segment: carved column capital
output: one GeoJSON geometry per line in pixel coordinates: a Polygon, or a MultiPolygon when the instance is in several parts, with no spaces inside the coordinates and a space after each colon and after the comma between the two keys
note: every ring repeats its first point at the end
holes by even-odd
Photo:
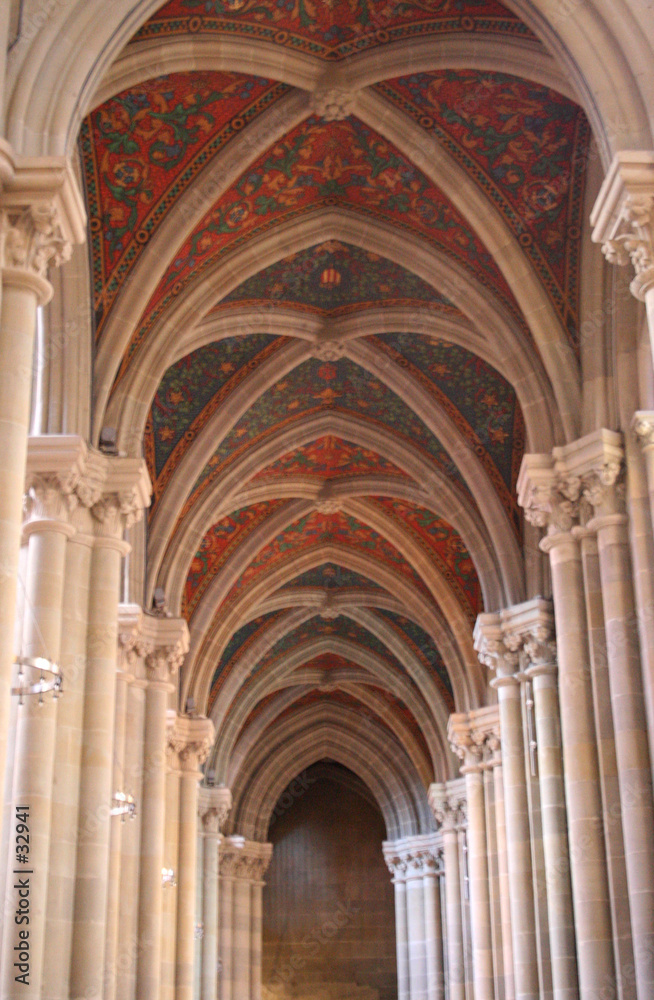
{"type": "Polygon", "coordinates": [[[218,835],[228,816],[232,806],[232,795],[230,789],[223,786],[214,787],[201,785],[199,791],[198,809],[204,832],[208,834],[218,835]]]}
{"type": "Polygon", "coordinates": [[[603,183],[591,214],[592,240],[602,245],[602,250],[608,262],[624,266],[631,262],[635,273],[631,286],[632,294],[643,302],[648,292],[654,285],[654,245],[653,241],[654,199],[654,154],[646,151],[621,151],[616,154],[603,183]]]}
{"type": "Polygon", "coordinates": [[[207,758],[212,748],[215,737],[215,731],[212,721],[206,717],[198,716],[178,715],[168,736],[168,743],[171,749],[177,756],[180,763],[181,771],[191,773],[199,779],[201,776],[198,769],[207,758]]]}
{"type": "Polygon", "coordinates": [[[499,613],[484,613],[479,615],[476,621],[473,633],[474,648],[477,652],[481,664],[494,671],[497,677],[508,681],[512,679],[518,668],[519,658],[517,651],[513,650],[506,642],[499,613]]]}
{"type": "Polygon", "coordinates": [[[142,685],[160,685],[171,691],[175,690],[176,676],[189,647],[188,625],[184,619],[160,618],[147,613],[139,605],[119,605],[118,632],[119,651],[129,667],[129,672],[134,674],[142,685]]]}
{"type": "Polygon", "coordinates": [[[0,266],[6,278],[24,283],[29,280],[43,305],[53,294],[47,278],[49,268],[61,264],[70,258],[73,243],[84,243],[86,236],[86,220],[83,200],[69,159],[58,157],[19,157],[14,160],[11,175],[6,178],[0,197],[0,266]]]}
{"type": "Polygon", "coordinates": [[[257,883],[261,882],[271,860],[273,849],[272,844],[250,841],[241,836],[224,837],[221,842],[219,859],[220,867],[220,876],[245,880],[257,883]]]}
{"type": "Polygon", "coordinates": [[[621,495],[618,482],[624,467],[624,451],[622,434],[603,428],[573,442],[553,449],[554,468],[560,478],[566,477],[577,482],[579,486],[579,493],[590,506],[596,510],[600,507],[607,512],[614,512],[621,502],[621,495]]]}
{"type": "Polygon", "coordinates": [[[467,803],[463,779],[444,783],[435,783],[429,786],[428,801],[436,822],[444,832],[454,832],[466,823],[467,817],[467,803]]]}
{"type": "Polygon", "coordinates": [[[465,713],[451,714],[448,724],[448,740],[453,751],[462,762],[461,773],[463,774],[479,772],[500,763],[500,747],[501,749],[499,710],[497,704],[465,713]]]}

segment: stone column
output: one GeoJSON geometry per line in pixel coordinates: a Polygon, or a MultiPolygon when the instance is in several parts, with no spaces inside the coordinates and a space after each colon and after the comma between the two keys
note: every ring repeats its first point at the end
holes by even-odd
{"type": "MultiPolygon", "coordinates": [[[[51,819],[51,804],[56,725],[56,698],[50,694],[26,696],[18,710],[15,730],[11,828],[29,836],[22,842],[29,846],[27,871],[30,892],[29,929],[30,983],[17,981],[15,946],[19,941],[17,928],[12,919],[6,922],[3,949],[2,996],[40,998],[43,984],[46,934],[46,909],[51,819]],[[18,806],[26,807],[25,823],[19,825],[16,815],[18,806]]],[[[22,655],[31,660],[39,658],[58,666],[61,636],[65,561],[67,539],[75,532],[69,522],[67,498],[55,473],[29,476],[25,503],[27,518],[24,529],[28,547],[27,551],[22,646],[22,655]]],[[[10,870],[18,868],[15,836],[10,836],[8,865],[10,870]]],[[[40,673],[26,666],[22,683],[26,685],[38,682],[40,673]]],[[[9,894],[12,906],[19,906],[19,889],[9,894]]]]}
{"type": "Polygon", "coordinates": [[[203,833],[203,915],[204,933],[202,941],[202,957],[201,1000],[217,1000],[218,994],[219,922],[219,894],[218,890],[220,833],[221,828],[231,809],[232,799],[230,790],[224,787],[215,787],[203,785],[200,789],[199,798],[199,812],[203,833]]]}
{"type": "Polygon", "coordinates": [[[103,993],[108,888],[110,817],[113,774],[113,746],[117,645],[117,626],[121,560],[127,549],[122,533],[140,515],[150,498],[150,482],[142,460],[103,457],[106,471],[102,498],[93,507],[95,534],[90,577],[88,655],[85,682],[82,754],[80,774],[80,803],[70,989],[72,1000],[101,998],[103,993]]]}
{"type": "Polygon", "coordinates": [[[462,879],[459,860],[458,829],[463,817],[464,800],[449,792],[446,785],[431,784],[429,792],[429,802],[437,822],[440,826],[443,844],[446,908],[449,1000],[465,1000],[465,967],[462,913],[462,879]]]}
{"type": "Polygon", "coordinates": [[[238,1000],[242,997],[248,1000],[260,993],[262,944],[260,920],[259,897],[252,889],[262,889],[262,878],[272,855],[272,844],[249,841],[239,835],[223,838],[220,851],[220,890],[223,903],[220,910],[221,928],[221,953],[222,967],[220,1000],[238,1000]]]}
{"type": "Polygon", "coordinates": [[[634,454],[627,449],[630,524],[631,528],[631,548],[634,565],[634,579],[638,610],[638,625],[640,631],[645,703],[648,722],[650,761],[654,769],[654,575],[652,571],[654,545],[653,541],[654,525],[654,412],[639,412],[634,415],[633,429],[642,446],[647,475],[647,489],[649,496],[648,517],[643,510],[643,495],[645,490],[640,462],[637,468],[634,454]]]}
{"type": "Polygon", "coordinates": [[[533,686],[534,716],[538,778],[539,778],[551,964],[554,1000],[574,1000],[578,995],[575,934],[569,864],[569,847],[568,843],[557,684],[556,645],[554,641],[554,621],[550,603],[538,599],[530,603],[529,611],[521,623],[521,634],[524,639],[524,673],[533,686]]]}
{"type": "Polygon", "coordinates": [[[519,666],[518,652],[506,643],[502,617],[498,614],[483,614],[478,617],[475,629],[475,645],[482,663],[496,670],[496,678],[491,682],[498,692],[502,747],[502,759],[513,950],[515,993],[517,1000],[537,1000],[539,993],[536,931],[531,850],[531,835],[528,806],[520,680],[516,673],[519,666]]]}
{"type": "Polygon", "coordinates": [[[174,872],[174,884],[166,882],[162,896],[162,933],[161,1000],[174,1000],[175,992],[177,917],[177,869],[179,850],[180,776],[180,771],[178,755],[171,746],[170,739],[176,719],[176,713],[169,709],[167,726],[168,734],[165,787],[165,823],[163,868],[174,872]]]}
{"type": "Polygon", "coordinates": [[[233,934],[234,912],[234,880],[236,865],[238,857],[233,848],[235,838],[227,838],[221,843],[219,858],[220,879],[219,884],[220,907],[219,914],[219,957],[220,965],[219,972],[220,1000],[236,1000],[233,990],[233,934]]]}
{"type": "MultiPolygon", "coordinates": [[[[252,864],[251,905],[251,1000],[262,1000],[262,968],[263,946],[262,936],[263,932],[263,889],[265,885],[263,877],[270,861],[270,855],[262,857],[255,857],[252,864]]],[[[270,849],[272,852],[272,845],[267,845],[270,849]]]]}
{"type": "Polygon", "coordinates": [[[654,851],[654,806],[645,707],[626,514],[624,510],[623,488],[617,483],[622,467],[623,455],[621,435],[604,429],[554,452],[557,463],[568,475],[579,478],[584,499],[594,507],[595,516],[587,525],[588,530],[597,532],[608,660],[609,680],[619,782],[637,992],[638,997],[651,995],[654,991],[654,851]]]}
{"type": "Polygon", "coordinates": [[[552,456],[528,455],[524,458],[518,483],[519,501],[531,523],[549,530],[540,547],[550,555],[556,627],[559,675],[559,694],[572,887],[576,936],[580,1000],[593,1000],[615,982],[609,893],[603,828],[596,818],[602,815],[598,753],[594,721],[593,697],[580,547],[572,532],[578,512],[579,482],[560,476],[555,470],[552,456]]]}
{"type": "Polygon", "coordinates": [[[435,844],[433,848],[425,852],[423,864],[423,884],[425,923],[427,980],[427,1000],[444,1000],[445,983],[443,953],[442,919],[440,897],[440,885],[442,857],[435,844]]]}
{"type": "MultiPolygon", "coordinates": [[[[132,823],[125,814],[112,817],[110,834],[109,891],[107,906],[107,927],[106,942],[104,1000],[115,1000],[116,996],[119,954],[118,949],[122,876],[123,834],[127,822],[132,823]]],[[[127,710],[129,685],[136,679],[130,672],[129,655],[126,655],[121,642],[123,605],[119,610],[119,667],[116,677],[116,688],[113,783],[112,804],[118,806],[118,800],[114,801],[113,796],[117,793],[123,795],[133,795],[125,780],[127,710]]],[[[136,909],[137,896],[134,892],[134,904],[136,909]]]]}
{"type": "MultiPolygon", "coordinates": [[[[22,498],[24,490],[37,305],[45,305],[53,293],[46,276],[50,267],[59,265],[69,258],[73,243],[85,242],[85,216],[82,199],[71,166],[62,158],[14,160],[7,145],[3,142],[0,146],[0,470],[0,691],[0,783],[4,783],[12,665],[15,653],[13,641],[17,575],[22,521],[22,498]]],[[[0,802],[5,800],[0,787],[0,802]]]]}
{"type": "Polygon", "coordinates": [[[145,697],[144,741],[143,754],[144,764],[142,790],[138,938],[139,951],[137,964],[136,997],[158,997],[160,989],[162,928],[164,848],[166,789],[167,706],[169,693],[175,690],[174,679],[188,647],[188,629],[184,620],[143,614],[141,626],[141,650],[145,660],[147,686],[145,697]]]}
{"type": "Polygon", "coordinates": [[[499,735],[495,710],[482,709],[465,715],[459,714],[451,716],[448,727],[448,736],[452,749],[462,762],[461,773],[465,778],[468,824],[468,846],[474,990],[475,1000],[494,1000],[493,946],[491,922],[489,869],[483,772],[484,747],[489,737],[499,735]]]}
{"type": "Polygon", "coordinates": [[[409,952],[407,918],[406,881],[406,861],[395,850],[395,845],[388,845],[388,850],[384,849],[386,863],[393,877],[395,904],[396,944],[398,988],[398,1000],[409,1000],[410,994],[409,967],[409,952]]]}
{"type": "Polygon", "coordinates": [[[499,994],[498,1000],[515,1000],[513,964],[513,954],[507,843],[505,814],[503,769],[501,763],[501,752],[499,744],[495,749],[493,764],[493,775],[497,845],[499,900],[500,904],[501,936],[504,995],[499,994]]]}
{"type": "Polygon", "coordinates": [[[427,977],[424,898],[423,887],[423,857],[422,850],[409,851],[407,856],[406,887],[406,899],[410,980],[410,1000],[425,1000],[427,993],[427,977]]]}
{"type": "Polygon", "coordinates": [[[202,776],[199,768],[210,752],[215,735],[213,723],[204,717],[192,717],[184,715],[177,718],[170,741],[180,760],[179,844],[177,882],[176,989],[175,994],[176,1000],[193,1000],[196,910],[198,781],[202,776]]]}

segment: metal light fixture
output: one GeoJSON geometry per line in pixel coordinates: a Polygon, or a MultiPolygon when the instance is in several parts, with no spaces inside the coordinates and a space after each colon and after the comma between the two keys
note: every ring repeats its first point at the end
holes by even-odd
{"type": "Polygon", "coordinates": [[[177,884],[174,869],[163,867],[162,870],[162,883],[164,888],[174,888],[177,884]]]}
{"type": "Polygon", "coordinates": [[[195,924],[194,931],[194,938],[197,940],[202,940],[204,937],[204,922],[200,922],[195,924]]]}
{"type": "Polygon", "coordinates": [[[11,688],[11,693],[18,696],[20,705],[24,705],[24,696],[38,696],[38,705],[44,704],[44,694],[51,692],[55,701],[62,693],[63,680],[57,665],[44,657],[29,658],[22,656],[18,656],[15,661],[18,666],[17,685],[11,688]]]}
{"type": "Polygon", "coordinates": [[[136,814],[136,802],[131,794],[118,791],[113,794],[110,816],[121,816],[124,823],[126,816],[133,820],[136,814]]]}

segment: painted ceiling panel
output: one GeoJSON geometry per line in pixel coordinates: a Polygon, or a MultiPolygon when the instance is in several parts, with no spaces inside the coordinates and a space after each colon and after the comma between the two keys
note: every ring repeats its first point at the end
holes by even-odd
{"type": "Polygon", "coordinates": [[[410,478],[393,463],[371,450],[334,436],[328,435],[300,448],[288,453],[253,477],[253,482],[280,478],[292,475],[309,476],[321,479],[334,480],[359,476],[383,475],[399,478],[411,483],[410,478]]]}
{"type": "Polygon", "coordinates": [[[231,670],[237,658],[244,654],[273,624],[286,614],[285,609],[264,614],[252,619],[235,631],[224,650],[213,676],[208,704],[210,712],[220,688],[231,670]]]}
{"type": "Polygon", "coordinates": [[[191,619],[202,596],[215,576],[238,547],[242,545],[252,532],[285,504],[286,500],[264,501],[235,511],[212,526],[202,540],[200,547],[193,560],[187,577],[182,612],[187,619],[191,619]]]}
{"type": "Polygon", "coordinates": [[[297,588],[315,588],[319,587],[340,593],[346,590],[374,590],[383,591],[382,587],[367,577],[348,568],[330,563],[326,563],[310,570],[296,577],[282,588],[283,590],[297,588]]]}
{"type": "MultiPolygon", "coordinates": [[[[386,661],[393,661],[394,667],[405,673],[404,668],[395,662],[395,658],[384,643],[373,633],[352,619],[343,614],[333,619],[324,619],[318,616],[310,619],[288,633],[273,647],[266,658],[266,662],[276,661],[283,656],[287,656],[301,647],[322,638],[331,637],[351,642],[366,650],[371,651],[386,661]]],[[[260,668],[266,665],[262,663],[260,668]]]]}
{"type": "Polygon", "coordinates": [[[159,39],[176,35],[205,33],[265,41],[322,59],[336,61],[387,43],[438,33],[481,32],[502,36],[534,37],[513,13],[496,0],[358,0],[246,0],[169,0],[140,30],[137,39],[159,39]]]}
{"type": "Polygon", "coordinates": [[[172,203],[180,197],[211,159],[248,124],[290,90],[284,84],[235,73],[199,71],[162,76],[126,90],[93,111],[83,122],[80,138],[88,204],[97,334],[100,333],[113,301],[172,203]]]}
{"type": "Polygon", "coordinates": [[[504,74],[455,69],[430,73],[420,73],[378,84],[375,89],[438,140],[454,156],[504,216],[534,266],[575,347],[578,347],[579,252],[584,213],[585,172],[589,153],[590,127],[582,108],[549,88],[504,74]]]}
{"type": "Polygon", "coordinates": [[[406,269],[379,255],[336,240],[330,240],[289,256],[248,279],[226,297],[220,307],[228,303],[246,303],[253,307],[264,303],[290,305],[321,314],[344,315],[370,305],[429,307],[439,312],[460,315],[446,297],[406,269]]]}
{"type": "Polygon", "coordinates": [[[386,497],[374,497],[368,501],[378,507],[389,517],[408,531],[437,567],[457,596],[472,623],[483,608],[480,585],[473,561],[461,537],[449,523],[432,512],[407,501],[386,497]]]}
{"type": "Polygon", "coordinates": [[[326,122],[312,115],[262,154],[202,219],[188,239],[171,256],[171,263],[148,304],[124,358],[119,378],[154,324],[175,298],[192,282],[199,282],[207,268],[221,255],[290,220],[319,208],[342,207],[366,218],[373,218],[419,237],[463,267],[472,278],[501,298],[520,323],[522,315],[502,274],[483,244],[461,215],[445,197],[403,153],[356,118],[326,122]]]}
{"type": "Polygon", "coordinates": [[[226,437],[197,480],[183,514],[188,510],[231,463],[275,432],[295,424],[300,425],[307,416],[327,412],[354,414],[371,425],[392,433],[400,444],[405,443],[423,452],[430,464],[443,471],[463,492],[467,492],[458,472],[440,443],[408,405],[372,375],[348,359],[344,358],[334,363],[312,359],[303,363],[260,397],[226,437]]]}
{"type": "Polygon", "coordinates": [[[296,521],[267,544],[247,567],[224,601],[224,607],[228,606],[256,583],[270,576],[273,571],[291,558],[301,555],[306,555],[327,544],[342,548],[344,553],[360,553],[376,561],[379,565],[407,582],[425,597],[432,600],[431,594],[419,575],[394,546],[370,527],[351,516],[342,512],[327,515],[315,511],[296,521]]]}
{"type": "Polygon", "coordinates": [[[475,453],[482,462],[507,510],[511,510],[516,528],[520,530],[521,512],[517,505],[516,484],[525,446],[525,430],[522,412],[512,385],[495,369],[476,355],[453,343],[435,338],[403,333],[374,336],[368,339],[404,368],[408,374],[435,395],[440,405],[469,440],[475,453]]]}
{"type": "Polygon", "coordinates": [[[436,674],[447,704],[450,710],[454,710],[454,698],[451,680],[440,653],[432,638],[413,620],[388,610],[378,608],[374,611],[391,626],[428,669],[436,674]]]}
{"type": "Polygon", "coordinates": [[[209,418],[246,376],[288,342],[288,338],[274,337],[263,333],[248,336],[230,337],[201,348],[179,360],[167,370],[154,398],[145,437],[149,473],[154,484],[154,500],[159,497],[169,476],[164,468],[172,455],[171,468],[175,467],[181,453],[186,449],[209,418]]]}

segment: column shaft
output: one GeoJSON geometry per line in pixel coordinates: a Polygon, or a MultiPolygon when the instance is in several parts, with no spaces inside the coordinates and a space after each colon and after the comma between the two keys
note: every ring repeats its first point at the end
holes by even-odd
{"type": "Polygon", "coordinates": [[[534,707],[538,762],[547,902],[553,993],[554,1000],[575,1000],[578,994],[574,922],[570,876],[560,736],[559,711],[556,687],[556,667],[535,668],[526,671],[533,682],[534,707]]]}
{"type": "Polygon", "coordinates": [[[443,828],[443,839],[445,882],[447,935],[449,1000],[465,1000],[465,971],[461,897],[462,889],[459,859],[458,837],[455,828],[443,828]]]}
{"type": "Polygon", "coordinates": [[[597,527],[608,656],[609,674],[622,812],[622,818],[636,976],[637,996],[644,998],[654,993],[654,873],[654,809],[643,690],[625,514],[614,514],[596,519],[589,527],[597,527]]]}
{"type": "Polygon", "coordinates": [[[175,1000],[193,1000],[196,906],[197,838],[198,782],[201,775],[197,770],[195,758],[193,756],[188,762],[190,769],[183,765],[180,781],[179,842],[178,867],[177,912],[176,977],[175,1000]]]}
{"type": "Polygon", "coordinates": [[[250,968],[251,928],[251,886],[250,879],[246,877],[236,877],[234,885],[233,931],[233,995],[235,1000],[242,998],[249,998],[251,981],[250,968]]]}
{"type": "MultiPolygon", "coordinates": [[[[122,839],[126,820],[117,816],[111,819],[108,888],[104,1000],[115,1000],[116,992],[120,902],[122,847],[122,839]]],[[[124,777],[127,696],[130,677],[122,671],[117,672],[115,713],[113,786],[112,793],[126,791],[124,777]]]]}
{"type": "Polygon", "coordinates": [[[423,886],[425,917],[426,956],[427,978],[427,1000],[444,1000],[445,979],[444,975],[443,956],[442,919],[440,901],[440,877],[435,870],[426,871],[423,877],[423,886]]]}
{"type": "Polygon", "coordinates": [[[491,921],[490,916],[489,873],[486,827],[485,801],[482,772],[477,768],[469,767],[462,769],[465,773],[468,821],[468,847],[470,891],[471,924],[473,959],[474,992],[475,1000],[494,1000],[491,921]]]}
{"type": "Polygon", "coordinates": [[[502,742],[502,762],[512,932],[515,993],[516,1000],[538,1000],[539,990],[530,837],[520,687],[514,679],[506,677],[493,681],[498,687],[502,742]]]}
{"type": "Polygon", "coordinates": [[[58,700],[54,771],[58,779],[53,785],[47,914],[48,931],[45,950],[45,967],[48,971],[48,1000],[68,1000],[69,991],[74,911],[79,799],[87,644],[89,585],[92,537],[77,535],[68,541],[67,546],[60,664],[64,681],[64,696],[58,700]]]}
{"type": "Polygon", "coordinates": [[[137,960],[140,946],[138,936],[140,862],[140,850],[142,815],[143,745],[145,706],[145,693],[144,682],[129,684],[127,692],[127,714],[125,752],[125,790],[135,797],[137,804],[136,817],[123,825],[121,841],[121,881],[119,907],[118,940],[118,951],[116,967],[116,1000],[135,1000],[137,960]]]}
{"type": "Polygon", "coordinates": [[[409,1000],[410,994],[409,967],[409,954],[407,916],[406,884],[403,873],[397,872],[393,880],[394,886],[396,937],[397,970],[398,980],[398,1000],[409,1000]]]}
{"type": "Polygon", "coordinates": [[[164,840],[166,779],[165,758],[168,687],[166,683],[150,682],[146,690],[145,704],[144,759],[141,830],[138,939],[139,945],[136,997],[159,997],[161,977],[161,960],[163,892],[162,871],[164,864],[164,840]]]}
{"type": "MultiPolygon", "coordinates": [[[[46,913],[51,820],[51,805],[56,726],[56,701],[49,695],[43,697],[27,696],[18,710],[15,735],[11,828],[17,833],[9,841],[8,871],[24,867],[29,883],[29,981],[15,981],[21,970],[17,970],[15,947],[20,944],[19,929],[13,921],[6,924],[3,947],[2,995],[7,998],[22,997],[40,1000],[45,974],[46,913]],[[28,846],[29,865],[21,866],[17,861],[17,841],[28,846]],[[18,823],[17,807],[27,812],[24,823],[18,823]]],[[[71,529],[68,524],[45,520],[30,523],[26,571],[23,652],[28,658],[43,657],[58,663],[60,651],[66,546],[71,529]]],[[[17,908],[22,890],[14,888],[11,893],[17,908]]],[[[35,680],[26,671],[25,682],[35,680]]]]}
{"type": "MultiPolygon", "coordinates": [[[[0,311],[0,470],[0,592],[0,781],[4,782],[12,670],[14,655],[14,624],[18,567],[22,519],[22,501],[24,489],[33,364],[33,353],[38,287],[14,283],[4,276],[1,286],[0,311]]],[[[49,289],[47,282],[41,284],[49,289]]]]}
{"type": "Polygon", "coordinates": [[[513,965],[513,953],[510,898],[505,813],[503,767],[498,764],[493,770],[495,797],[495,804],[498,868],[498,878],[501,921],[501,929],[504,1000],[514,1000],[515,996],[513,965]]]}
{"type": "Polygon", "coordinates": [[[425,917],[422,870],[422,864],[419,859],[416,868],[409,862],[409,871],[406,881],[406,897],[409,961],[410,1000],[425,1000],[427,992],[426,944],[425,937],[425,917]]]}
{"type": "Polygon", "coordinates": [[[220,983],[220,1000],[237,1000],[233,991],[233,940],[234,910],[234,880],[231,876],[221,875],[219,888],[220,904],[220,958],[221,966],[219,975],[220,983]]]}
{"type": "Polygon", "coordinates": [[[217,831],[203,833],[203,912],[204,934],[202,941],[202,977],[201,1000],[217,1000],[218,977],[217,973],[218,951],[218,908],[219,902],[218,887],[219,865],[219,846],[220,836],[217,831]]]}
{"type": "Polygon", "coordinates": [[[263,913],[263,893],[264,883],[260,881],[253,881],[252,886],[251,909],[251,968],[252,972],[251,993],[251,1000],[262,1000],[262,953],[263,913]]]}
{"type": "MultiPolygon", "coordinates": [[[[162,955],[161,996],[162,1000],[174,1000],[175,992],[176,941],[177,931],[177,887],[167,886],[162,894],[162,955]]],[[[169,750],[166,777],[165,825],[164,868],[173,869],[176,876],[179,852],[180,776],[177,755],[169,750]]]]}

